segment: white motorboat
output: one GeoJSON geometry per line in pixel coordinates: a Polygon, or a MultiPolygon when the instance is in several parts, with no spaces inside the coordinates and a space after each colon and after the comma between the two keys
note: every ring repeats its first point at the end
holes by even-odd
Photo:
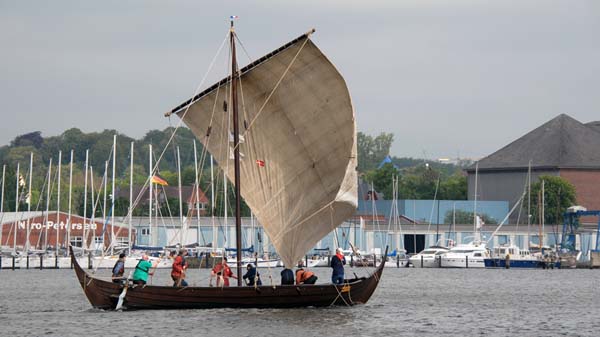
{"type": "Polygon", "coordinates": [[[484,243],[477,241],[473,241],[466,244],[460,244],[452,248],[441,256],[441,268],[485,268],[485,264],[484,259],[489,257],[489,253],[484,243]]]}
{"type": "Polygon", "coordinates": [[[412,266],[418,268],[435,268],[439,267],[440,258],[444,254],[450,250],[446,247],[440,246],[432,246],[411,257],[410,256],[409,261],[412,266]]]}

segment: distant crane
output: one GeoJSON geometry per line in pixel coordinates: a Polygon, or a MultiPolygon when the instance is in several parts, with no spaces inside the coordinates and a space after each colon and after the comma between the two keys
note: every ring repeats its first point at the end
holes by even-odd
{"type": "Polygon", "coordinates": [[[561,245],[561,249],[565,249],[569,251],[575,251],[575,235],[577,230],[580,226],[580,217],[585,216],[594,216],[598,218],[598,225],[596,233],[596,243],[594,251],[599,251],[600,245],[600,210],[589,210],[589,211],[582,207],[571,207],[563,214],[564,218],[561,245]]]}

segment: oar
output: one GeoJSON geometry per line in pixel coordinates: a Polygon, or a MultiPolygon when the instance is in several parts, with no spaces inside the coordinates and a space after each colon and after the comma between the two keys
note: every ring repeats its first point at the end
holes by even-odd
{"type": "Polygon", "coordinates": [[[116,307],[115,310],[120,310],[122,307],[125,296],[126,295],[129,283],[129,280],[132,276],[133,271],[130,271],[129,275],[126,280],[123,290],[119,296],[118,302],[116,307]]]}
{"type": "Polygon", "coordinates": [[[156,265],[151,269],[149,273],[150,277],[150,285],[152,285],[153,276],[161,260],[159,257],[157,261],[156,260],[156,265]]]}

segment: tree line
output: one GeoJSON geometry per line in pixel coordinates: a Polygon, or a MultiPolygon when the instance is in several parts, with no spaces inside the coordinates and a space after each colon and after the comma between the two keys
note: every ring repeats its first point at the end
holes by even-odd
{"type": "MultiPolygon", "coordinates": [[[[26,210],[30,201],[32,210],[45,210],[49,162],[52,157],[50,209],[57,209],[57,169],[58,151],[62,151],[61,190],[60,211],[67,211],[70,151],[73,150],[73,212],[83,214],[84,202],[84,175],[85,153],[89,151],[89,165],[93,171],[88,173],[88,197],[87,214],[91,215],[93,207],[91,196],[91,179],[94,183],[95,197],[104,192],[102,184],[106,161],[112,160],[113,135],[117,135],[116,168],[117,176],[115,181],[117,193],[129,188],[130,156],[130,143],[134,143],[133,185],[140,186],[146,182],[148,175],[148,164],[149,144],[153,145],[154,158],[160,155],[171,137],[174,129],[151,130],[138,140],[113,130],[85,133],[76,128],[71,128],[57,136],[43,137],[39,131],[19,135],[7,145],[0,147],[0,163],[6,166],[6,176],[3,207],[5,211],[14,211],[16,207],[16,168],[17,162],[25,184],[20,187],[19,210],[26,210]],[[31,152],[34,157],[31,197],[27,195],[29,160],[31,152]]],[[[374,186],[387,200],[392,198],[392,177],[399,177],[399,199],[467,200],[467,180],[463,168],[468,162],[457,165],[441,163],[436,161],[413,158],[390,157],[392,162],[379,166],[389,153],[395,136],[390,133],[382,133],[374,137],[361,132],[357,134],[358,155],[358,171],[361,179],[374,186]]],[[[180,148],[182,186],[191,186],[195,180],[193,144],[195,137],[188,128],[179,128],[172,142],[166,150],[160,163],[159,174],[172,186],[178,185],[176,146],[180,148]]],[[[575,203],[575,189],[563,179],[555,177],[543,177],[546,181],[546,218],[547,224],[562,220],[561,209],[575,203]]],[[[206,159],[201,165],[200,187],[209,197],[210,187],[210,163],[206,159]]],[[[169,197],[158,209],[162,214],[179,215],[178,199],[169,197]]],[[[532,218],[537,221],[540,210],[538,196],[540,187],[538,183],[532,185],[532,218]]],[[[115,201],[115,216],[122,216],[128,214],[129,198],[118,197],[115,201]]],[[[217,215],[223,212],[223,193],[216,193],[215,208],[209,207],[217,215]]],[[[133,215],[148,215],[148,206],[135,208],[133,215]]],[[[112,193],[110,180],[112,164],[108,168],[109,181],[107,186],[108,204],[112,193]]],[[[203,150],[201,143],[196,141],[199,159],[203,150]]],[[[96,216],[102,216],[103,207],[96,207],[96,216]]],[[[243,203],[243,215],[250,215],[248,207],[243,203]]],[[[233,193],[228,193],[229,205],[233,204],[233,193]]],[[[222,171],[214,174],[222,180],[222,171]]],[[[187,214],[187,204],[183,211],[187,214]]]]}

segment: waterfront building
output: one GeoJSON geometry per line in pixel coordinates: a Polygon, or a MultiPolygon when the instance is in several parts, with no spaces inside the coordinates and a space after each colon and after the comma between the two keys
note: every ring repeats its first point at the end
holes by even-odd
{"type": "Polygon", "coordinates": [[[600,199],[597,194],[600,189],[600,122],[582,123],[565,114],[561,114],[497,151],[482,159],[478,163],[478,188],[475,192],[475,165],[470,166],[467,170],[468,178],[468,195],[469,201],[475,199],[475,193],[478,200],[508,200],[510,208],[518,200],[527,182],[528,168],[531,163],[531,182],[535,183],[543,175],[561,176],[575,186],[578,204],[590,210],[600,210],[600,199]]]}
{"type": "Polygon", "coordinates": [[[1,217],[0,229],[2,233],[2,241],[1,246],[3,251],[13,251],[16,243],[16,249],[20,251],[27,247],[31,249],[56,249],[56,245],[66,248],[70,237],[70,242],[73,246],[100,249],[109,247],[113,234],[115,239],[115,248],[127,247],[129,238],[128,225],[122,222],[115,223],[114,229],[110,222],[104,223],[101,218],[93,221],[74,214],[69,219],[69,213],[61,212],[57,215],[56,211],[47,212],[36,211],[34,212],[4,212],[1,217]]]}

